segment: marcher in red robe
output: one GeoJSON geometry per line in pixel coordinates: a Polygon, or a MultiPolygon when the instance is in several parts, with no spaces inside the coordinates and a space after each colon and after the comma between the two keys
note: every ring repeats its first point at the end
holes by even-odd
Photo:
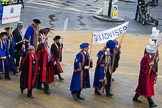
{"type": "Polygon", "coordinates": [[[156,52],[155,45],[148,45],[146,48],[144,55],[144,56],[141,61],[140,66],[140,71],[139,76],[138,85],[136,89],[136,93],[134,97],[133,96],[133,101],[137,102],[141,102],[140,103],[142,102],[138,99],[139,95],[140,97],[141,95],[146,97],[148,101],[149,106],[150,108],[158,106],[155,104],[154,103],[151,97],[154,95],[154,89],[155,73],[155,68],[153,67],[154,63],[152,60],[154,55],[156,52]],[[151,68],[151,72],[150,70],[151,68]]]}
{"type": "Polygon", "coordinates": [[[23,63],[22,66],[22,70],[20,78],[20,85],[21,93],[23,93],[23,91],[26,87],[28,90],[27,97],[33,98],[32,94],[32,90],[35,86],[36,79],[37,69],[37,58],[35,52],[35,48],[33,46],[29,46],[28,49],[28,53],[27,53],[23,63]]]}
{"type": "Polygon", "coordinates": [[[50,49],[48,45],[48,38],[45,38],[44,42],[42,42],[38,45],[37,54],[38,64],[40,68],[40,71],[37,78],[37,89],[42,89],[41,83],[42,84],[44,85],[44,93],[49,95],[50,94],[49,87],[49,82],[48,80],[49,76],[53,76],[54,78],[54,74],[50,75],[48,72],[48,67],[50,63],[49,63],[51,58],[50,49]]]}

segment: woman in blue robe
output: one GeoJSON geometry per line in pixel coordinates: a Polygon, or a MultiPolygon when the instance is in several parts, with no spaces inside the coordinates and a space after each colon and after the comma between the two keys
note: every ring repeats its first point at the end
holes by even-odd
{"type": "MultiPolygon", "coordinates": [[[[3,50],[0,48],[0,80],[1,78],[1,73],[5,72],[3,70],[3,65],[4,67],[3,62],[3,60],[6,58],[3,50]]],[[[0,42],[1,44],[1,39],[0,42]]]]}
{"type": "Polygon", "coordinates": [[[87,43],[82,43],[80,46],[81,50],[76,56],[74,63],[74,69],[71,82],[70,89],[72,95],[75,100],[82,99],[80,100],[84,100],[85,99],[80,96],[81,94],[82,89],[89,88],[90,88],[90,83],[89,70],[92,66],[92,60],[90,58],[88,51],[89,47],[88,49],[89,44],[87,43]]]}
{"type": "MultiPolygon", "coordinates": [[[[4,58],[4,67],[5,75],[5,79],[11,80],[9,76],[9,67],[10,63],[9,65],[10,55],[8,47],[7,34],[6,32],[2,32],[0,35],[1,39],[0,46],[1,51],[3,52],[2,55],[3,53],[6,58],[5,60],[4,58]]],[[[0,62],[3,67],[3,65],[2,58],[0,61],[2,62],[0,62]]]]}

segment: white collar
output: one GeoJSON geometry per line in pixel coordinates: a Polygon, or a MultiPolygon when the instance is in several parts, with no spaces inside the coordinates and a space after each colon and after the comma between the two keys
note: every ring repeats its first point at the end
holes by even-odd
{"type": "Polygon", "coordinates": [[[82,52],[85,54],[87,54],[87,52],[85,51],[82,52]]]}

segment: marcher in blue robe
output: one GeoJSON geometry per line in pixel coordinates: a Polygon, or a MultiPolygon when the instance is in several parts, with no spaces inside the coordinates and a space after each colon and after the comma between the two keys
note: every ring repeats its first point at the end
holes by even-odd
{"type": "Polygon", "coordinates": [[[74,63],[74,69],[71,82],[70,88],[71,94],[72,94],[74,99],[76,100],[80,99],[83,100],[85,99],[80,96],[81,94],[82,89],[89,88],[90,88],[90,83],[89,70],[92,66],[92,63],[90,63],[91,60],[90,59],[88,51],[89,47],[88,49],[89,44],[87,43],[82,43],[80,46],[81,50],[82,49],[76,56],[74,63]]]}
{"type": "Polygon", "coordinates": [[[107,59],[106,63],[106,67],[107,67],[105,74],[106,72],[105,76],[106,74],[106,84],[105,88],[106,90],[106,96],[110,96],[110,97],[114,95],[110,92],[111,83],[112,79],[112,73],[114,69],[113,68],[112,63],[114,56],[115,58],[114,54],[116,53],[114,53],[116,45],[115,41],[111,40],[110,40],[106,43],[106,47],[109,48],[110,55],[109,56],[110,59],[107,59]]]}
{"type": "MultiPolygon", "coordinates": [[[[0,35],[1,39],[0,48],[2,52],[3,49],[3,53],[6,57],[6,59],[4,59],[4,67],[5,75],[5,79],[6,79],[10,80],[9,73],[9,67],[10,63],[9,65],[10,53],[8,47],[7,34],[6,32],[2,32],[0,35]]],[[[2,58],[0,61],[1,64],[0,65],[2,65],[3,67],[2,62],[2,58]]]]}
{"type": "MultiPolygon", "coordinates": [[[[6,59],[5,58],[5,55],[3,49],[0,48],[0,80],[1,78],[1,74],[3,71],[3,67],[2,60],[6,59]]],[[[1,44],[1,39],[0,42],[1,44]]]]}
{"type": "Polygon", "coordinates": [[[30,40],[30,45],[32,45],[33,47],[34,43],[34,29],[32,25],[29,25],[25,33],[24,38],[28,40],[30,40]]]}
{"type": "Polygon", "coordinates": [[[94,81],[93,86],[95,89],[95,94],[101,95],[102,91],[101,89],[105,84],[104,85],[105,81],[104,79],[105,75],[105,71],[104,73],[105,67],[105,63],[106,57],[105,59],[106,55],[105,56],[106,52],[105,54],[107,48],[105,47],[104,46],[103,50],[100,50],[97,55],[98,59],[96,65],[96,67],[94,77],[94,81]]]}
{"type": "Polygon", "coordinates": [[[11,34],[12,32],[12,27],[7,27],[5,28],[7,35],[8,47],[10,55],[10,58],[8,58],[9,60],[8,64],[9,62],[9,72],[13,72],[13,74],[17,73],[17,71],[16,64],[14,60],[15,56],[15,48],[14,47],[16,43],[15,42],[13,38],[13,35],[11,34]]]}
{"type": "MultiPolygon", "coordinates": [[[[36,19],[34,19],[32,24],[28,27],[24,36],[24,39],[28,40],[30,43],[30,45],[34,46],[36,48],[37,47],[36,43],[38,43],[34,41],[38,41],[38,39],[34,39],[39,37],[37,37],[39,33],[37,33],[38,31],[38,25],[41,23],[40,20],[36,19]]],[[[25,48],[26,46],[26,51],[29,51],[27,50],[28,48],[28,43],[26,43],[25,48]]]]}

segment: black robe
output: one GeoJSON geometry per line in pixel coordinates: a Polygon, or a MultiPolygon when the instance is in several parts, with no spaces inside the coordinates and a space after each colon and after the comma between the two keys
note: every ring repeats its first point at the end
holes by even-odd
{"type": "Polygon", "coordinates": [[[23,90],[26,88],[31,89],[33,89],[35,86],[36,77],[37,67],[37,63],[36,54],[32,55],[35,57],[33,58],[30,53],[27,53],[27,54],[24,61],[22,65],[22,71],[20,77],[20,89],[23,90]]]}
{"type": "Polygon", "coordinates": [[[59,45],[58,43],[56,46],[55,42],[53,45],[52,43],[51,50],[51,58],[54,60],[51,60],[53,65],[53,62],[56,62],[56,65],[54,67],[54,74],[56,75],[63,72],[63,70],[60,64],[61,48],[60,50],[59,45]]]}

